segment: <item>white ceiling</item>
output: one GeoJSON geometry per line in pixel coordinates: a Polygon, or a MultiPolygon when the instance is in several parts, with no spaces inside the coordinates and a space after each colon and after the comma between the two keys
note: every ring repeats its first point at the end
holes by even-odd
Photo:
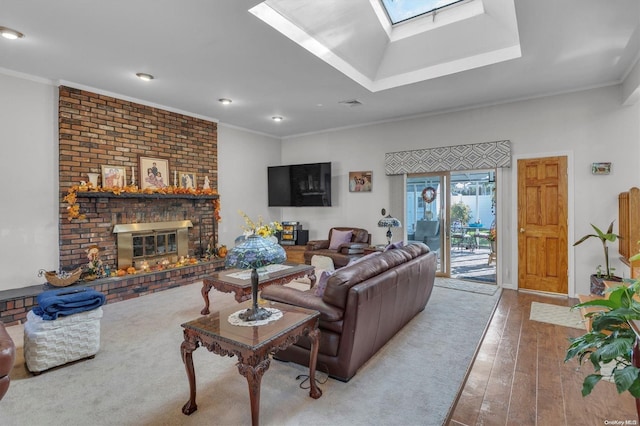
{"type": "Polygon", "coordinates": [[[411,116],[434,113],[620,83],[640,54],[640,0],[482,0],[486,15],[467,26],[441,26],[420,35],[394,41],[373,11],[370,0],[268,0],[269,5],[295,24],[294,29],[308,38],[303,47],[249,12],[259,0],[109,0],[0,0],[0,25],[22,31],[26,37],[13,42],[0,38],[0,73],[19,73],[206,118],[277,137],[284,137],[411,116]],[[489,47],[492,39],[507,47],[511,55],[489,54],[498,60],[491,64],[469,48],[505,53],[504,49],[489,47]],[[157,79],[146,83],[135,77],[136,72],[152,73],[157,79]],[[358,99],[363,105],[349,108],[339,101],[358,99]],[[308,45],[325,48],[319,58],[308,45]],[[458,49],[468,49],[472,59],[462,58],[458,49]],[[218,98],[232,98],[232,105],[222,106],[218,98]],[[309,11],[308,4],[321,5],[320,11],[309,11]],[[480,27],[480,20],[491,21],[493,27],[480,27]],[[285,117],[279,124],[270,119],[277,115],[285,117]],[[404,44],[413,47],[405,52],[398,48],[404,44]]]}

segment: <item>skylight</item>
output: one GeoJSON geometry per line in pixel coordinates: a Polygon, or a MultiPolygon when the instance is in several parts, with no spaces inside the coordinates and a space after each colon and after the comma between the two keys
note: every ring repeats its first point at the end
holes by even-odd
{"type": "Polygon", "coordinates": [[[394,25],[414,18],[451,5],[455,3],[458,3],[465,0],[382,0],[383,5],[392,24],[394,25]]]}

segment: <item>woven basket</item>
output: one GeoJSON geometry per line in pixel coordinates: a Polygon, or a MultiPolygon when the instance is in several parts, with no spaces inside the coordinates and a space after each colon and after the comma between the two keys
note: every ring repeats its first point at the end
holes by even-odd
{"type": "Polygon", "coordinates": [[[80,277],[82,273],[82,268],[80,267],[73,271],[60,276],[54,271],[46,271],[41,269],[39,272],[39,276],[44,275],[48,283],[56,287],[63,287],[68,286],[76,282],[80,277]]]}

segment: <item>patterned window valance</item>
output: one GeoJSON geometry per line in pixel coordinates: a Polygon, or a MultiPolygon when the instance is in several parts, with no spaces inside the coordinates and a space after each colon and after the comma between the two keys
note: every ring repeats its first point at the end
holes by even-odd
{"type": "Polygon", "coordinates": [[[463,170],[502,168],[511,166],[511,155],[510,141],[509,140],[443,147],[388,153],[385,154],[385,175],[395,175],[407,173],[420,173],[463,170]]]}

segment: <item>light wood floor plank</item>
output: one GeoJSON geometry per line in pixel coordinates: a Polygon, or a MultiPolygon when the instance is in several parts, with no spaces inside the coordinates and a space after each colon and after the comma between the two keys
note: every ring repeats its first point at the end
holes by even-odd
{"type": "Polygon", "coordinates": [[[582,425],[600,426],[618,421],[629,424],[640,424],[636,416],[635,401],[628,393],[618,395],[613,383],[599,383],[590,395],[584,399],[581,395],[582,382],[591,369],[589,364],[579,368],[576,360],[564,363],[565,352],[569,344],[568,338],[583,334],[579,329],[537,322],[529,320],[531,301],[567,306],[575,304],[577,300],[504,289],[502,296],[457,403],[447,424],[452,426],[493,425],[582,425]]]}

